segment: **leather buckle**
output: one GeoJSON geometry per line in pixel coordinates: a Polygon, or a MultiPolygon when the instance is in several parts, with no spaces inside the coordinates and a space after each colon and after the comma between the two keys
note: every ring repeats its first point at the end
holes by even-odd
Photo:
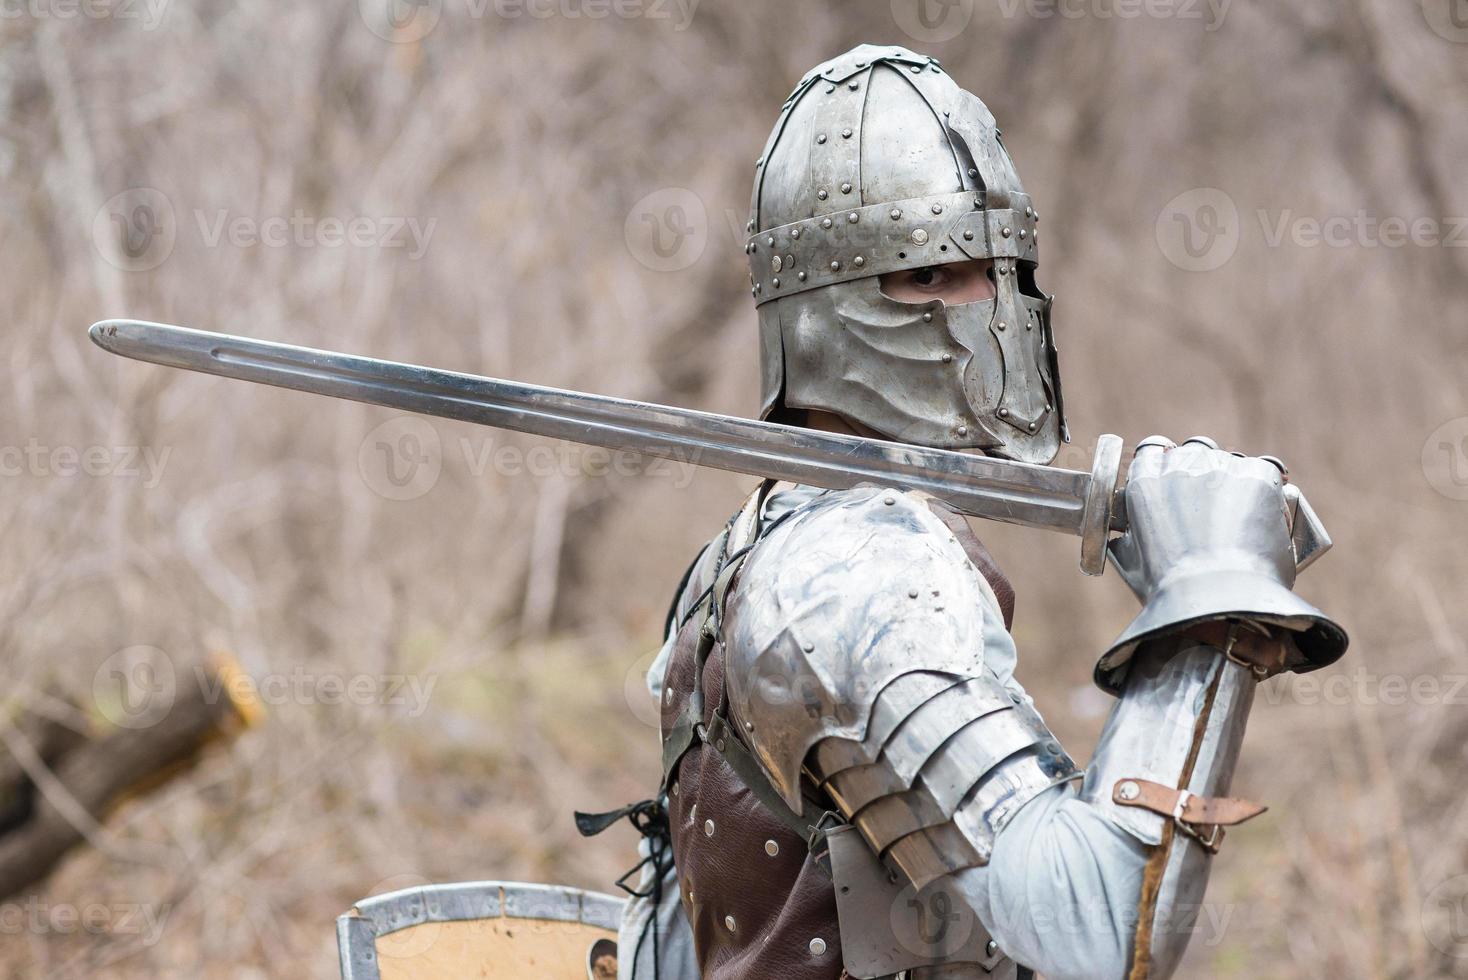
{"type": "Polygon", "coordinates": [[[1218,649],[1228,661],[1247,669],[1256,680],[1261,682],[1289,668],[1291,644],[1287,636],[1275,637],[1267,625],[1239,620],[1214,620],[1189,626],[1181,635],[1186,638],[1218,649]]]}
{"type": "MultiPolygon", "coordinates": [[[[1261,683],[1277,672],[1262,664],[1245,658],[1234,651],[1238,642],[1241,623],[1231,621],[1223,648],[1223,653],[1226,659],[1249,670],[1257,682],[1261,683]]],[[[1266,640],[1269,636],[1268,630],[1260,628],[1266,640]]]]}
{"type": "Polygon", "coordinates": [[[1139,778],[1125,777],[1117,781],[1113,789],[1112,802],[1120,806],[1143,808],[1171,821],[1178,831],[1197,842],[1210,854],[1217,854],[1224,836],[1224,827],[1240,824],[1263,813],[1267,808],[1242,799],[1207,797],[1139,778]]]}
{"type": "Polygon", "coordinates": [[[813,851],[823,842],[826,832],[847,823],[845,817],[838,812],[827,810],[820,817],[811,827],[807,842],[809,848],[813,851]]]}
{"type": "Polygon", "coordinates": [[[1195,825],[1182,818],[1192,794],[1188,790],[1180,790],[1172,815],[1173,823],[1180,832],[1196,841],[1210,854],[1218,854],[1224,835],[1224,831],[1222,825],[1195,825]],[[1211,832],[1206,836],[1200,831],[1199,826],[1211,826],[1211,832]]]}

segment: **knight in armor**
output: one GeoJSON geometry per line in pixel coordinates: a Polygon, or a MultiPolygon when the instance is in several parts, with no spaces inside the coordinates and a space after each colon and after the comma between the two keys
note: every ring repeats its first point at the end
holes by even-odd
{"type": "MultiPolygon", "coordinates": [[[[1124,497],[1129,526],[1111,556],[1145,608],[1096,663],[1095,681],[1116,700],[1089,765],[1082,770],[1052,734],[1020,681],[1024,672],[1010,632],[1015,593],[961,516],[925,495],[872,486],[840,491],[764,483],[694,561],[672,605],[666,643],[648,678],[660,705],[664,776],[657,799],[642,811],[646,864],[621,936],[620,977],[643,980],[778,978],[1167,977],[1178,967],[1225,831],[1263,808],[1227,795],[1256,686],[1277,672],[1318,668],[1344,653],[1345,633],[1298,596],[1280,463],[1223,452],[1211,440],[1149,438],[1135,452],[1124,497]]],[[[1066,436],[1050,298],[1037,284],[1040,215],[1021,184],[990,111],[930,58],[901,48],[863,45],[810,71],[786,102],[756,171],[746,250],[759,320],[764,418],[901,442],[1049,464],[1066,436]]]]}

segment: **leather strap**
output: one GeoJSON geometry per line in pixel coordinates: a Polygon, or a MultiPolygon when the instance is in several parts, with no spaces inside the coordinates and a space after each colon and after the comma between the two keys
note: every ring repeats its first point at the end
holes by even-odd
{"type": "Polygon", "coordinates": [[[1286,670],[1290,651],[1290,644],[1283,639],[1273,636],[1266,627],[1251,623],[1227,620],[1213,620],[1192,625],[1180,633],[1180,637],[1210,646],[1222,651],[1227,659],[1250,669],[1258,680],[1262,681],[1286,670]]]}
{"type": "Polygon", "coordinates": [[[1200,843],[1211,853],[1216,853],[1224,835],[1221,827],[1238,825],[1267,811],[1267,807],[1239,798],[1205,797],[1144,779],[1122,778],[1113,787],[1112,801],[1120,806],[1142,808],[1171,819],[1180,830],[1200,843]]]}
{"type": "Polygon", "coordinates": [[[1016,597],[1014,588],[985,547],[977,537],[965,518],[949,504],[920,491],[909,491],[924,501],[928,507],[952,532],[969,558],[993,591],[999,606],[1005,629],[1012,632],[1016,597]]]}
{"type": "Polygon", "coordinates": [[[1121,779],[1115,784],[1112,801],[1121,806],[1138,807],[1192,824],[1233,826],[1240,824],[1267,811],[1267,807],[1243,799],[1204,797],[1143,779],[1121,779]]]}
{"type": "Polygon", "coordinates": [[[818,838],[817,832],[824,822],[824,813],[813,822],[794,812],[777,792],[764,774],[757,759],[730,730],[727,718],[721,713],[715,712],[709,725],[700,729],[700,738],[720,755],[760,803],[796,834],[813,846],[818,838]]]}
{"type": "Polygon", "coordinates": [[[698,646],[695,652],[695,688],[669,729],[662,743],[662,779],[659,792],[667,792],[678,762],[698,738],[697,731],[703,715],[702,690],[702,669],[714,644],[713,631],[702,628],[709,624],[706,618],[699,627],[698,646]]]}

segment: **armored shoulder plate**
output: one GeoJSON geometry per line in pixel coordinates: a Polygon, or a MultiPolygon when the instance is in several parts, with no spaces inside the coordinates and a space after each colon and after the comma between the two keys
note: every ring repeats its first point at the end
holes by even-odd
{"type": "Polygon", "coordinates": [[[985,629],[1004,633],[993,594],[955,536],[920,495],[875,487],[823,494],[798,509],[766,535],[750,553],[729,596],[724,627],[727,685],[733,716],[744,723],[747,738],[779,794],[797,812],[801,812],[800,773],[808,752],[822,739],[834,737],[863,742],[879,695],[900,676],[917,672],[940,675],[955,682],[984,675],[985,629]]]}

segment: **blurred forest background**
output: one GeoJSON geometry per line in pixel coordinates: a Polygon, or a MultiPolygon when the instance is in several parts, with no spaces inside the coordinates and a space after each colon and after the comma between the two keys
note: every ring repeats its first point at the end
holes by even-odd
{"type": "MultiPolygon", "coordinates": [[[[0,901],[0,977],[334,977],[334,917],[366,894],[429,881],[508,877],[608,890],[635,858],[630,828],[579,840],[570,813],[643,799],[657,779],[655,716],[641,687],[671,591],[688,561],[752,485],[741,477],[605,460],[524,437],[122,361],[92,347],[84,328],[106,315],[139,317],[724,412],[750,414],[757,400],[756,339],[741,238],[754,162],[784,99],[805,70],[863,40],[930,52],[991,106],[1048,230],[1040,280],[1054,293],[1073,443],[1058,462],[1082,468],[1098,434],[1211,434],[1233,448],[1283,456],[1336,538],[1336,551],[1302,577],[1300,591],[1346,623],[1352,652],[1322,676],[1274,679],[1261,692],[1234,791],[1271,804],[1269,815],[1229,834],[1183,974],[1192,977],[1468,977],[1468,602],[1468,228],[1468,5],[1462,0],[1150,0],[954,0],[780,3],[775,0],[438,0],[326,3],[16,0],[0,16],[0,470],[0,637],[6,718],[30,712],[92,734],[137,722],[119,679],[182,688],[213,655],[232,655],[256,686],[264,717],[181,776],[118,807],[48,879],[0,901]],[[98,908],[90,927],[53,910],[98,908]]],[[[979,530],[1019,589],[1020,676],[1076,757],[1087,758],[1108,703],[1089,683],[1093,659],[1135,611],[1119,577],[1083,578],[1074,540],[989,526],[979,530]]]]}

